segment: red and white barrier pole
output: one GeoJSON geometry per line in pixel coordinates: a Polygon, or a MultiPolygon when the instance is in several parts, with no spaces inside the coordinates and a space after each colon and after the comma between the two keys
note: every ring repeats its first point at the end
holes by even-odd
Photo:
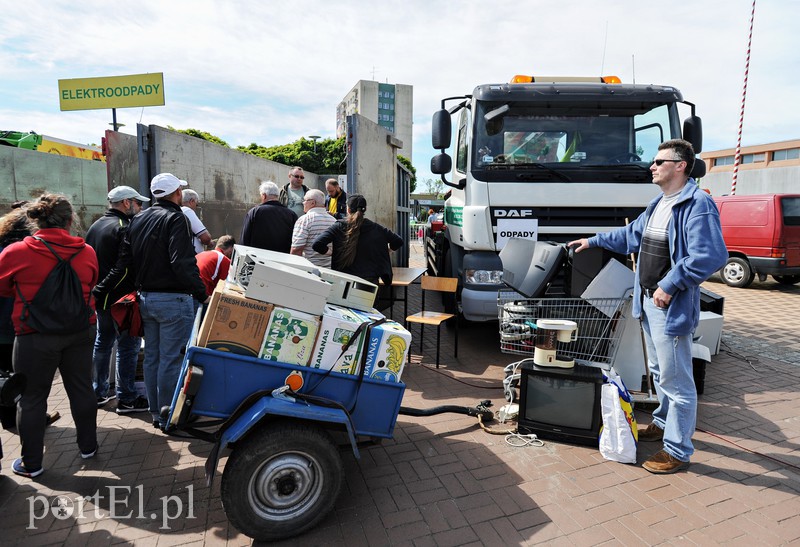
{"type": "Polygon", "coordinates": [[[733,173],[732,178],[731,195],[735,195],[736,191],[737,178],[741,157],[741,147],[746,95],[749,70],[753,28],[754,16],[756,0],[753,0],[751,12],[749,35],[746,57],[746,61],[740,115],[738,130],[738,136],[735,154],[733,173]]]}

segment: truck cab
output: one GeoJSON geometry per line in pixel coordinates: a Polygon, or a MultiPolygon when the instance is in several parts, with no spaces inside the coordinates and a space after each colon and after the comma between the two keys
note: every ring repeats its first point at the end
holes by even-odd
{"type": "MultiPolygon", "coordinates": [[[[517,75],[510,83],[478,85],[470,95],[446,98],[433,118],[432,146],[441,152],[431,160],[431,170],[453,189],[445,204],[445,233],[428,245],[429,273],[460,278],[459,311],[466,320],[483,321],[497,319],[497,290],[502,288],[502,264],[498,254],[510,238],[564,242],[622,226],[634,220],[659,192],[652,182],[649,166],[661,142],[682,136],[693,143],[697,152],[701,147],[701,124],[693,109],[681,132],[678,105],[684,103],[681,93],[674,87],[620,84],[618,78],[538,78],[517,75]],[[455,123],[455,141],[451,143],[453,119],[455,123]],[[456,101],[448,110],[445,103],[456,101]]],[[[580,260],[590,260],[582,270],[589,281],[611,256],[593,260],[586,252],[580,260]]],[[[562,286],[562,293],[580,292],[576,286],[562,286]]]]}

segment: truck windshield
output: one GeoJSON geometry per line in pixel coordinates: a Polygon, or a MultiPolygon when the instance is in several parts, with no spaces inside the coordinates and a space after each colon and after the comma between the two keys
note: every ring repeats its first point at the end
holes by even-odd
{"type": "Polygon", "coordinates": [[[522,104],[483,101],[477,102],[474,139],[472,145],[472,170],[477,178],[487,180],[508,180],[508,171],[514,170],[514,180],[564,180],[564,174],[571,180],[583,180],[587,177],[597,178],[599,172],[639,173],[633,178],[649,178],[649,167],[660,143],[673,137],[672,110],[668,104],[619,106],[596,103],[592,105],[554,105],[534,106],[522,104]]]}

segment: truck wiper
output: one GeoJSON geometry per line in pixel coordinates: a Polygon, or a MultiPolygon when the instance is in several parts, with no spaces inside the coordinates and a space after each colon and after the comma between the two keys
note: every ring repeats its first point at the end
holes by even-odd
{"type": "MultiPolygon", "coordinates": [[[[551,168],[544,164],[540,163],[529,162],[529,163],[492,164],[487,166],[486,169],[497,170],[509,170],[528,169],[532,168],[543,171],[565,182],[571,182],[571,178],[562,172],[551,168]]],[[[514,177],[518,180],[531,180],[537,176],[531,173],[517,173],[514,177]]]]}

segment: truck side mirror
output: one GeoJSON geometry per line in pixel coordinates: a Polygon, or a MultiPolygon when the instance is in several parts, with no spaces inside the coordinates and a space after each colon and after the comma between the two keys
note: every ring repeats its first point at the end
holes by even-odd
{"type": "MultiPolygon", "coordinates": [[[[451,117],[449,112],[445,109],[441,109],[434,112],[432,119],[432,148],[439,150],[444,150],[450,147],[451,141],[451,117]]],[[[447,171],[451,170],[448,167],[447,171]]]]}
{"type": "Polygon", "coordinates": [[[441,153],[436,155],[431,158],[431,172],[435,174],[442,175],[448,174],[452,168],[452,159],[447,153],[441,153]]]}
{"type": "Polygon", "coordinates": [[[693,144],[695,154],[702,152],[702,142],[703,138],[702,133],[702,122],[699,116],[692,115],[684,120],[683,131],[683,138],[693,144]]]}
{"type": "Polygon", "coordinates": [[[706,165],[704,161],[700,158],[696,156],[694,164],[691,171],[690,176],[696,180],[698,180],[706,175],[706,165]]]}

